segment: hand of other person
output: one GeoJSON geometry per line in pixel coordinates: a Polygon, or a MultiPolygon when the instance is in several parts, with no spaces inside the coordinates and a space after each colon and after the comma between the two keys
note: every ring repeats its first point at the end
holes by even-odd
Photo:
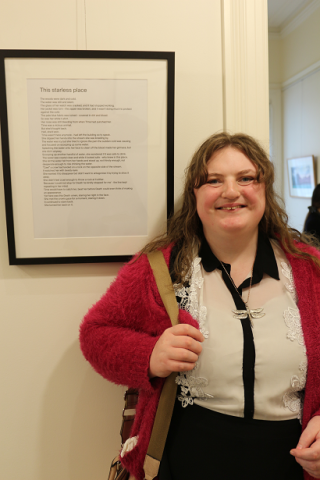
{"type": "Polygon", "coordinates": [[[193,369],[198,358],[202,350],[201,342],[203,342],[204,338],[200,331],[191,325],[185,324],[179,324],[165,330],[156,343],[150,358],[149,371],[150,378],[156,377],[167,377],[171,372],[188,371],[193,369]]]}
{"type": "Polygon", "coordinates": [[[316,478],[320,478],[320,416],[315,416],[310,420],[305,429],[302,433],[300,437],[299,442],[296,448],[291,450],[290,453],[294,456],[296,460],[312,477],[316,478]]]}

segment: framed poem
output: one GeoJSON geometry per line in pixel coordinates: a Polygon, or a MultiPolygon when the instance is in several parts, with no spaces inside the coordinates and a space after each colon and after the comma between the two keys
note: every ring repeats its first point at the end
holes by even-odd
{"type": "Polygon", "coordinates": [[[288,159],[287,158],[288,176],[289,184],[290,196],[294,197],[303,198],[311,198],[316,182],[315,183],[316,175],[315,160],[313,155],[308,156],[288,159]]]}
{"type": "Polygon", "coordinates": [[[2,153],[9,260],[10,265],[31,264],[121,262],[128,260],[149,241],[165,229],[167,219],[173,210],[174,136],[174,78],[175,52],[85,51],[0,50],[0,110],[2,153]]]}

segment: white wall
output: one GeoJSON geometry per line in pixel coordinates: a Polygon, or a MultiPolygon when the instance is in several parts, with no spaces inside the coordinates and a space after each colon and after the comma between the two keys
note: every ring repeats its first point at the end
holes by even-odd
{"type": "MultiPolygon", "coordinates": [[[[121,264],[77,265],[9,266],[8,262],[2,173],[0,173],[0,317],[1,419],[0,478],[4,480],[100,480],[106,477],[111,458],[117,453],[117,440],[123,401],[123,388],[108,383],[95,373],[82,357],[78,345],[78,326],[87,309],[101,296],[117,273],[121,264]]],[[[1,0],[0,31],[0,48],[49,49],[167,50],[176,52],[175,147],[175,197],[180,193],[183,171],[198,144],[210,134],[230,124],[237,130],[241,128],[267,142],[268,136],[266,0],[261,1],[254,11],[247,0],[238,5],[250,16],[233,27],[234,39],[243,38],[242,49],[236,56],[238,64],[245,55],[248,70],[242,72],[242,85],[246,85],[246,76],[252,72],[253,58],[259,58],[259,82],[252,80],[255,94],[241,99],[237,108],[242,116],[241,124],[230,115],[227,122],[223,115],[226,110],[223,101],[233,87],[230,79],[235,78],[232,64],[227,68],[222,60],[222,38],[230,59],[235,57],[235,43],[228,43],[229,35],[225,29],[232,6],[231,0],[184,0],[160,0],[151,2],[147,0],[87,0],[69,1],[27,0],[1,0]],[[252,44],[248,55],[245,33],[252,44]],[[255,122],[246,120],[246,111],[250,113],[255,122]],[[221,4],[227,7],[222,21],[221,4]],[[223,88],[225,77],[229,81],[223,88]],[[254,17],[259,13],[259,23],[254,17]]]]}
{"type": "Polygon", "coordinates": [[[287,159],[296,157],[314,155],[318,162],[320,157],[320,140],[319,136],[320,126],[320,71],[317,72],[289,86],[283,92],[283,111],[284,127],[283,131],[285,164],[284,167],[284,196],[290,225],[301,231],[308,211],[308,206],[312,204],[310,199],[296,198],[290,196],[287,168],[287,159]]]}
{"type": "MultiPolygon", "coordinates": [[[[314,155],[318,164],[320,155],[320,139],[319,135],[320,123],[320,75],[318,69],[318,64],[320,60],[320,32],[318,27],[320,20],[320,7],[291,33],[283,38],[282,42],[283,68],[282,74],[283,86],[283,142],[284,164],[284,197],[290,225],[302,231],[305,218],[308,212],[307,208],[311,203],[311,199],[300,199],[291,197],[289,192],[288,178],[286,160],[290,158],[301,156],[314,155]]],[[[320,172],[320,166],[318,165],[318,176],[320,172]]]]}
{"type": "MultiPolygon", "coordinates": [[[[294,198],[290,196],[288,178],[287,159],[303,156],[315,155],[317,164],[320,157],[320,139],[319,135],[320,123],[320,47],[320,31],[317,26],[320,20],[320,1],[319,6],[310,16],[304,15],[301,23],[295,20],[296,28],[284,30],[278,37],[270,36],[269,41],[269,66],[270,98],[273,115],[273,130],[272,139],[275,145],[274,151],[276,167],[278,174],[281,167],[282,193],[291,226],[301,231],[308,211],[307,207],[311,204],[311,199],[294,198]]],[[[318,183],[320,180],[320,164],[318,170],[318,183]]]]}

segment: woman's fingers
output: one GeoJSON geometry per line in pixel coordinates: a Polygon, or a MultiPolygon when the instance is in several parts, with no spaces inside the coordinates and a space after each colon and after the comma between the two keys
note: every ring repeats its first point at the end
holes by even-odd
{"type": "Polygon", "coordinates": [[[170,332],[174,335],[181,336],[185,335],[195,339],[199,341],[199,342],[203,342],[204,338],[201,332],[196,328],[190,325],[186,324],[179,324],[167,329],[164,333],[166,332],[170,332]]]}
{"type": "Polygon", "coordinates": [[[172,350],[170,357],[170,360],[182,363],[186,362],[187,363],[192,363],[194,364],[198,359],[199,355],[185,348],[175,348],[175,346],[172,350]]]}
{"type": "MultiPolygon", "coordinates": [[[[181,360],[186,361],[184,357],[186,356],[188,352],[194,353],[198,356],[201,352],[202,350],[202,346],[200,342],[191,338],[192,337],[182,336],[176,336],[171,339],[171,346],[174,348],[179,350],[179,352],[182,356],[181,355],[181,360]]],[[[177,359],[176,357],[173,358],[177,359]]]]}
{"type": "Polygon", "coordinates": [[[171,374],[169,373],[176,372],[181,372],[188,371],[192,370],[195,366],[195,363],[189,362],[169,361],[168,364],[168,369],[166,375],[163,375],[163,378],[171,374]]]}
{"type": "Polygon", "coordinates": [[[296,448],[291,450],[290,453],[295,456],[296,460],[312,477],[316,478],[320,478],[320,416],[314,416],[308,423],[305,429],[302,433],[299,440],[298,444],[296,448]]]}
{"type": "Polygon", "coordinates": [[[201,343],[204,339],[203,335],[196,328],[186,324],[179,324],[166,330],[160,337],[154,348],[150,358],[149,375],[151,378],[156,376],[165,377],[174,371],[185,371],[192,370],[202,350],[201,343]]]}

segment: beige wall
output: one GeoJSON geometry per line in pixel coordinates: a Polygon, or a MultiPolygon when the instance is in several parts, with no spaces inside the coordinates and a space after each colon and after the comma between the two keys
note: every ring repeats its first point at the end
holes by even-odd
{"type": "Polygon", "coordinates": [[[269,81],[270,89],[269,93],[270,113],[270,155],[275,168],[275,189],[280,196],[283,196],[283,174],[282,129],[282,108],[281,93],[282,71],[282,42],[280,38],[275,38],[271,36],[268,41],[269,77],[269,81]]]}
{"type": "MultiPolygon", "coordinates": [[[[78,344],[78,326],[87,309],[101,296],[117,273],[121,264],[77,265],[8,266],[3,181],[0,177],[0,289],[1,421],[0,478],[4,480],[101,480],[106,477],[111,458],[117,453],[117,443],[122,406],[123,388],[112,385],[97,375],[81,356],[78,344]]],[[[77,1],[1,0],[0,31],[0,48],[49,49],[74,49],[78,48],[128,50],[167,50],[176,52],[175,145],[175,188],[176,198],[180,190],[183,171],[194,150],[205,137],[224,126],[223,109],[223,76],[232,77],[232,65],[222,73],[222,44],[220,0],[178,1],[119,0],[115,2],[103,0],[77,1]]],[[[259,108],[260,115],[252,116],[258,119],[248,132],[254,134],[258,131],[265,142],[268,137],[267,95],[260,79],[254,90],[261,103],[252,100],[241,112],[244,119],[246,110],[253,112],[259,108]]],[[[266,45],[251,41],[260,55],[253,51],[251,55],[260,59],[259,76],[263,75],[267,87],[266,45]]],[[[266,1],[262,1],[259,34],[266,38],[266,1]]],[[[257,25],[252,14],[252,22],[243,22],[243,32],[249,32],[257,25]]],[[[238,57],[238,62],[246,52],[245,43],[238,57]]],[[[231,53],[234,49],[233,44],[227,46],[231,53]]],[[[237,123],[231,118],[232,124],[237,128],[237,123]]]]}
{"type": "Polygon", "coordinates": [[[279,84],[282,82],[283,74],[282,69],[283,71],[282,52],[282,42],[280,38],[275,38],[271,37],[268,42],[269,52],[269,80],[270,84],[279,84]]]}

